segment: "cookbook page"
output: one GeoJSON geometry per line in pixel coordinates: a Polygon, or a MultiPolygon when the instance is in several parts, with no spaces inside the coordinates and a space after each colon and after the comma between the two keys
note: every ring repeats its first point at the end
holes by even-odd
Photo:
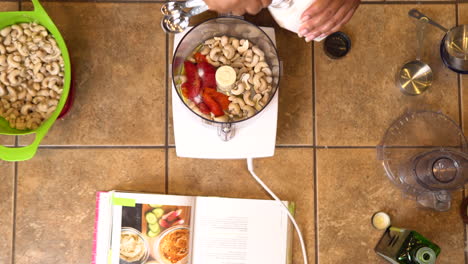
{"type": "Polygon", "coordinates": [[[191,236],[194,202],[194,198],[185,196],[128,193],[115,192],[113,198],[113,208],[114,212],[112,238],[112,264],[172,264],[176,263],[181,264],[188,264],[190,258],[189,245],[191,245],[191,236]]]}
{"type": "Polygon", "coordinates": [[[205,197],[197,197],[196,206],[193,245],[193,264],[256,264],[260,263],[277,264],[285,264],[287,257],[288,217],[282,210],[281,206],[274,201],[205,197]]]}

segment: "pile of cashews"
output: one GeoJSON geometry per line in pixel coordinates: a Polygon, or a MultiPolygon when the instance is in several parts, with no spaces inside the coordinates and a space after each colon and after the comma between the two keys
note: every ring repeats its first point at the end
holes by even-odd
{"type": "Polygon", "coordinates": [[[0,116],[6,119],[11,127],[21,130],[36,129],[55,111],[63,91],[64,75],[64,64],[61,52],[55,40],[42,25],[34,23],[21,23],[6,27],[0,30],[0,116]]]}
{"type": "MultiPolygon", "coordinates": [[[[231,120],[237,121],[251,117],[265,106],[269,100],[273,90],[272,85],[273,81],[272,72],[269,65],[265,60],[265,54],[262,50],[247,39],[238,39],[234,37],[223,36],[211,38],[205,41],[198,51],[202,54],[206,56],[208,63],[217,68],[226,65],[232,67],[236,73],[236,83],[230,88],[217,87],[222,91],[229,95],[229,100],[231,101],[227,115],[216,117],[211,116],[211,119],[220,122],[227,122],[231,120]]],[[[188,105],[193,109],[194,105],[188,105]]],[[[193,61],[193,58],[188,59],[193,61]]]]}

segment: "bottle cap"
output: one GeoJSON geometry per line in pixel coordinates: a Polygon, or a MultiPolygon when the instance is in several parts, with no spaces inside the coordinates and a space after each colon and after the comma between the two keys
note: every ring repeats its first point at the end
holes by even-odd
{"type": "Polygon", "coordinates": [[[348,53],[351,48],[351,41],[349,37],[344,33],[342,32],[335,32],[327,37],[324,42],[324,48],[326,55],[333,59],[338,59],[343,57],[348,53]]]}
{"type": "Polygon", "coordinates": [[[428,247],[422,247],[418,249],[416,253],[415,259],[418,264],[434,264],[435,262],[437,257],[435,251],[432,249],[428,247]]]}
{"type": "Polygon", "coordinates": [[[384,212],[376,212],[372,217],[372,224],[374,227],[375,228],[379,230],[384,230],[388,228],[391,224],[390,216],[384,212]]]}

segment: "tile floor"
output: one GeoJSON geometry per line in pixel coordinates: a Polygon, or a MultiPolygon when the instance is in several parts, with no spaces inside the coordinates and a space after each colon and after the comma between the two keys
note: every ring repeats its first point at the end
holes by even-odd
{"type": "MultiPolygon", "coordinates": [[[[0,235],[0,264],[61,263],[89,263],[91,259],[95,191],[113,189],[189,195],[208,195],[251,198],[268,198],[249,176],[243,161],[198,160],[179,158],[175,155],[169,96],[167,69],[171,46],[170,39],[159,27],[161,1],[84,1],[44,1],[44,6],[61,31],[69,47],[75,75],[76,99],[73,109],[64,120],[57,121],[34,158],[28,161],[15,163],[0,162],[0,235]]],[[[264,26],[275,26],[279,51],[284,64],[284,74],[281,85],[277,148],[275,157],[256,161],[257,172],[282,198],[297,201],[297,216],[307,242],[310,263],[331,264],[366,263],[385,263],[374,255],[373,249],[381,233],[371,228],[369,220],[374,211],[385,210],[391,214],[395,225],[416,229],[440,245],[442,252],[439,263],[457,264],[465,262],[465,229],[457,213],[463,192],[456,192],[452,210],[445,213],[437,213],[417,208],[412,201],[405,200],[386,178],[375,156],[375,148],[388,125],[407,109],[423,109],[440,110],[452,117],[466,130],[468,78],[459,76],[443,67],[439,59],[437,49],[442,33],[433,28],[428,28],[424,59],[432,65],[436,81],[431,89],[420,97],[405,97],[395,87],[393,82],[396,69],[415,56],[414,25],[405,13],[415,6],[447,27],[468,22],[468,3],[452,1],[382,1],[364,2],[350,23],[343,29],[352,39],[353,47],[348,56],[340,60],[330,60],[322,53],[322,44],[307,44],[296,38],[294,34],[278,28],[266,11],[247,19],[264,26]]],[[[31,4],[26,1],[0,2],[0,11],[31,10],[31,4]]],[[[0,144],[26,146],[32,137],[13,138],[1,136],[0,144]]],[[[294,248],[294,263],[302,263],[297,238],[294,248]]],[[[205,14],[199,20],[214,14],[205,14]]]]}

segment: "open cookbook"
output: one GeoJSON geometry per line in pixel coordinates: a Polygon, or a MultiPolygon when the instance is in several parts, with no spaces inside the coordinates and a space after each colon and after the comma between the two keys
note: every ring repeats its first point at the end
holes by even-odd
{"type": "MultiPolygon", "coordinates": [[[[277,264],[291,263],[292,226],[289,224],[287,215],[276,201],[268,200],[241,199],[210,197],[198,197],[150,194],[110,191],[111,192],[97,192],[95,232],[94,237],[93,264],[256,264],[260,263],[277,264]]],[[[285,202],[292,213],[294,210],[294,204],[285,202]]]]}

